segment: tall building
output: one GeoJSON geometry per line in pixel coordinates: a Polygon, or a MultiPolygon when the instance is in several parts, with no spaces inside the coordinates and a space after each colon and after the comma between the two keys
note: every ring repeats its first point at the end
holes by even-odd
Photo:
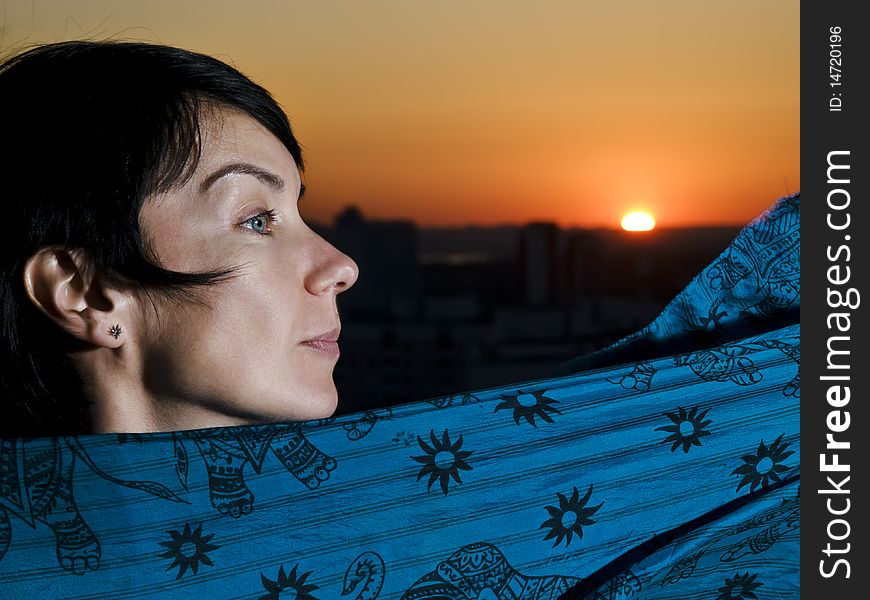
{"type": "Polygon", "coordinates": [[[418,251],[417,228],[411,220],[365,220],[358,208],[351,206],[336,216],[332,230],[324,234],[333,245],[353,258],[359,268],[359,276],[354,286],[339,297],[339,308],[357,318],[389,317],[399,319],[416,319],[420,312],[421,275],[417,257],[418,251]]]}
{"type": "Polygon", "coordinates": [[[538,307],[553,306],[558,302],[561,289],[559,273],[559,227],[552,223],[530,223],[521,229],[518,257],[521,280],[524,291],[525,304],[530,307],[538,307]]]}
{"type": "Polygon", "coordinates": [[[596,232],[589,230],[574,230],[567,235],[564,259],[565,270],[564,277],[567,295],[570,304],[575,304],[582,299],[589,296],[600,277],[601,263],[600,258],[601,242],[596,232]]]}

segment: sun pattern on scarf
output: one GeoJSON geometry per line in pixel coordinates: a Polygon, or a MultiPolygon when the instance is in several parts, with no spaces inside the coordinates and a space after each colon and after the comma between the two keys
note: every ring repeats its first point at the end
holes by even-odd
{"type": "Polygon", "coordinates": [[[579,494],[577,488],[573,486],[573,493],[569,501],[561,492],[556,494],[559,500],[559,507],[547,505],[545,508],[551,517],[540,525],[539,529],[549,527],[550,529],[544,540],[556,537],[553,548],[565,538],[566,547],[572,542],[572,536],[576,534],[579,540],[583,538],[583,527],[597,523],[590,517],[601,508],[603,502],[596,506],[586,507],[592,493],[593,487],[591,483],[584,497],[578,500],[579,494]]]}
{"type": "Polygon", "coordinates": [[[703,420],[710,409],[698,413],[698,405],[687,412],[683,407],[678,407],[677,411],[664,413],[672,422],[672,424],[656,428],[655,431],[663,431],[671,433],[661,443],[673,442],[671,452],[675,451],[681,444],[684,453],[688,453],[691,446],[702,446],[700,438],[711,434],[705,428],[713,422],[712,420],[703,420]]]}
{"type": "Polygon", "coordinates": [[[759,582],[755,583],[758,573],[749,576],[749,571],[742,575],[736,572],[734,578],[725,578],[725,585],[717,589],[718,595],[716,600],[727,600],[731,599],[736,600],[756,600],[757,596],[753,591],[764,584],[759,582]]]}
{"type": "Polygon", "coordinates": [[[189,568],[195,576],[201,563],[212,567],[214,564],[206,553],[219,549],[220,546],[209,543],[215,534],[202,536],[202,523],[195,530],[191,530],[190,524],[186,523],[182,532],[175,530],[167,530],[173,540],[158,542],[168,550],[159,556],[165,558],[172,558],[173,562],[167,567],[167,571],[178,566],[176,579],[180,579],[189,568]]]}
{"type": "Polygon", "coordinates": [[[744,485],[750,485],[750,492],[754,491],[759,485],[763,488],[767,487],[771,481],[780,482],[779,474],[792,468],[781,463],[795,452],[786,450],[791,443],[782,443],[783,433],[768,447],[762,439],[755,454],[747,454],[742,457],[744,464],[734,470],[730,475],[741,475],[742,477],[736,491],[740,490],[744,485]]]}
{"type": "Polygon", "coordinates": [[[312,584],[306,584],[304,580],[314,571],[308,571],[297,577],[298,562],[292,569],[289,574],[285,572],[283,564],[279,569],[278,575],[274,581],[266,577],[261,572],[261,580],[264,587],[268,593],[262,596],[257,600],[277,600],[280,598],[293,598],[297,600],[318,600],[309,593],[319,588],[319,586],[312,584]]]}
{"type": "Polygon", "coordinates": [[[494,412],[504,409],[512,409],[515,423],[520,425],[520,419],[524,418],[532,426],[537,427],[536,416],[550,423],[554,422],[552,418],[548,413],[563,414],[551,405],[559,402],[557,400],[547,397],[543,389],[530,393],[519,391],[512,394],[501,394],[502,401],[494,407],[494,412]]]}
{"type": "Polygon", "coordinates": [[[451,443],[448,430],[444,430],[440,441],[435,437],[434,430],[430,430],[431,447],[420,437],[417,438],[418,443],[426,454],[422,456],[412,456],[411,458],[424,465],[418,473],[417,482],[426,474],[430,474],[427,491],[431,491],[434,481],[440,479],[440,486],[444,495],[448,495],[448,484],[451,476],[457,483],[462,483],[458,470],[472,470],[471,466],[464,460],[471,455],[474,451],[459,451],[464,441],[461,434],[455,443],[451,443]]]}

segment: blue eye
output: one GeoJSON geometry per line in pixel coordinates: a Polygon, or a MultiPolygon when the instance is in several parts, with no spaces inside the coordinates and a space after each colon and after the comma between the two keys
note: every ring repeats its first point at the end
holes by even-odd
{"type": "Polygon", "coordinates": [[[264,211],[246,220],[243,225],[255,232],[262,235],[267,235],[271,234],[270,225],[275,222],[275,214],[273,210],[264,211]]]}

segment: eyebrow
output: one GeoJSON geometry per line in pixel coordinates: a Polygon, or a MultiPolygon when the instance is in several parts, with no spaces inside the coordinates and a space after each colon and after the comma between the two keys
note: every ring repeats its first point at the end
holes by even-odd
{"type": "MultiPolygon", "coordinates": [[[[231,174],[239,174],[252,175],[278,193],[283,192],[286,186],[285,181],[279,176],[254,165],[247,163],[231,163],[220,168],[208,176],[201,184],[199,188],[200,193],[204,193],[207,190],[218,180],[231,174]]],[[[300,193],[300,199],[304,191],[304,184],[300,193]]]]}

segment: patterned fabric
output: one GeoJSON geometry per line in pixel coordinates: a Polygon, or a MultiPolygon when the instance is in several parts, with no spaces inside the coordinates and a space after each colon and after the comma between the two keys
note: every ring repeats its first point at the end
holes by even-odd
{"type": "Polygon", "coordinates": [[[798,598],[799,472],[799,324],[769,325],[799,303],[798,196],[784,198],[752,224],[648,328],[598,355],[595,369],[317,421],[165,433],[1,440],[0,456],[0,587],[8,597],[93,598],[197,597],[201,598],[400,599],[711,598],[798,598]],[[661,354],[671,338],[684,345],[686,327],[695,326],[707,317],[704,329],[729,340],[661,354]],[[639,336],[647,339],[648,356],[619,360],[639,336]]]}

